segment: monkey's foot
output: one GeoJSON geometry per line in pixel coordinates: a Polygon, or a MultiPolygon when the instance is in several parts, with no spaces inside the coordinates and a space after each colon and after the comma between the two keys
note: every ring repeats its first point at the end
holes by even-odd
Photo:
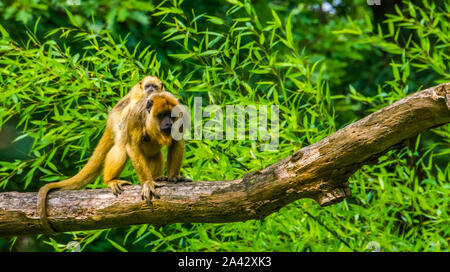
{"type": "Polygon", "coordinates": [[[192,182],[192,180],[186,177],[182,176],[178,176],[172,177],[170,178],[166,176],[161,176],[163,177],[159,177],[154,181],[164,181],[176,183],[181,182],[192,182]]]}
{"type": "Polygon", "coordinates": [[[113,193],[116,197],[123,192],[123,190],[122,186],[127,185],[131,185],[132,183],[128,181],[120,180],[112,180],[107,183],[109,189],[110,187],[113,193]]]}
{"type": "Polygon", "coordinates": [[[146,201],[147,203],[147,204],[151,205],[151,202],[153,198],[158,199],[161,197],[156,193],[155,187],[160,187],[161,185],[152,181],[148,181],[143,184],[141,195],[142,200],[146,201]]]}

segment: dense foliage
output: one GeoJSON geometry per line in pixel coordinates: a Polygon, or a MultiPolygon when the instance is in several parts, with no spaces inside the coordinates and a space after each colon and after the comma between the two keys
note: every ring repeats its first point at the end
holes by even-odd
{"type": "MultiPolygon", "coordinates": [[[[450,6],[446,1],[401,1],[380,13],[365,0],[353,1],[262,1],[232,0],[211,2],[195,1],[96,1],[19,0],[0,2],[0,186],[2,191],[37,191],[44,183],[57,181],[76,173],[86,162],[102,133],[108,111],[144,75],[153,74],[161,78],[169,90],[192,108],[194,95],[203,97],[203,104],[230,105],[277,104],[280,108],[280,143],[277,152],[260,151],[261,141],[202,140],[188,142],[183,174],[195,180],[221,180],[241,177],[243,173],[263,168],[289,155],[295,150],[318,141],[344,126],[411,93],[449,80],[450,6]]],[[[68,251],[67,243],[75,239],[85,251],[365,251],[368,244],[378,243],[383,251],[447,251],[450,233],[448,209],[450,186],[450,125],[427,131],[408,142],[407,146],[388,152],[374,166],[365,166],[349,178],[353,196],[336,205],[321,209],[313,200],[299,200],[262,220],[224,224],[175,224],[159,227],[141,225],[124,228],[74,232],[51,236],[0,238],[0,249],[5,250],[45,250],[68,251]]],[[[132,166],[128,164],[121,177],[137,182],[132,166]]],[[[99,177],[89,188],[105,187],[99,177]]]]}

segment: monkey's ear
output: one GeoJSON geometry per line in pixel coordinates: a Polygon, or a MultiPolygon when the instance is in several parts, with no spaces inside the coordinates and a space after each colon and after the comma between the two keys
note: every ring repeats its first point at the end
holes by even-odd
{"type": "Polygon", "coordinates": [[[146,107],[147,111],[150,112],[153,105],[153,100],[149,99],[147,102],[146,107]]]}

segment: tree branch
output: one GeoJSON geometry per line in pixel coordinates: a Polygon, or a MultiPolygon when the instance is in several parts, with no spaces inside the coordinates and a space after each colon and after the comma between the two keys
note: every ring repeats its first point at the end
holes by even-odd
{"type": "MultiPolygon", "coordinates": [[[[403,141],[427,129],[439,126],[450,122],[450,83],[445,83],[413,94],[358,121],[349,125],[320,141],[297,151],[290,156],[262,170],[246,174],[241,179],[225,181],[206,181],[177,184],[166,184],[157,190],[161,197],[150,206],[146,205],[140,198],[140,185],[128,186],[120,196],[116,197],[107,189],[103,189],[53,192],[49,195],[48,206],[48,216],[53,227],[62,232],[125,226],[135,224],[150,224],[161,225],[178,222],[232,222],[263,218],[291,202],[301,198],[313,198],[322,206],[338,203],[351,194],[348,184],[348,178],[363,165],[374,161],[379,156],[403,141]]],[[[45,229],[41,226],[36,208],[37,193],[4,192],[0,194],[0,236],[44,233],[45,229]]]]}

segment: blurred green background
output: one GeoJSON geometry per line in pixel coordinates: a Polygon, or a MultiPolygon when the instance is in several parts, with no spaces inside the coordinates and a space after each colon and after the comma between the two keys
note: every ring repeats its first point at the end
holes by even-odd
{"type": "MultiPolygon", "coordinates": [[[[142,1],[32,0],[4,1],[0,1],[0,191],[36,191],[47,182],[58,181],[75,174],[87,161],[102,133],[108,111],[144,75],[157,75],[184,104],[192,106],[194,96],[202,96],[204,104],[233,105],[275,104],[280,106],[280,144],[276,152],[260,152],[261,141],[188,141],[182,173],[195,180],[218,180],[239,178],[245,173],[263,168],[289,155],[296,150],[320,140],[342,127],[419,90],[449,81],[450,7],[448,1],[382,1],[381,5],[369,5],[367,0],[299,1],[264,0],[192,1],[142,1]]],[[[69,241],[78,241],[82,251],[367,251],[374,242],[384,251],[448,251],[450,230],[448,210],[450,186],[450,124],[420,134],[403,147],[391,151],[380,157],[377,164],[363,167],[349,179],[353,196],[336,205],[321,209],[312,199],[301,199],[262,220],[223,224],[174,224],[158,227],[143,225],[92,231],[69,232],[54,236],[41,235],[0,238],[0,251],[69,251],[69,241]]],[[[137,182],[132,166],[128,164],[121,177],[137,182]]],[[[89,188],[105,187],[99,177],[89,188]]]]}

